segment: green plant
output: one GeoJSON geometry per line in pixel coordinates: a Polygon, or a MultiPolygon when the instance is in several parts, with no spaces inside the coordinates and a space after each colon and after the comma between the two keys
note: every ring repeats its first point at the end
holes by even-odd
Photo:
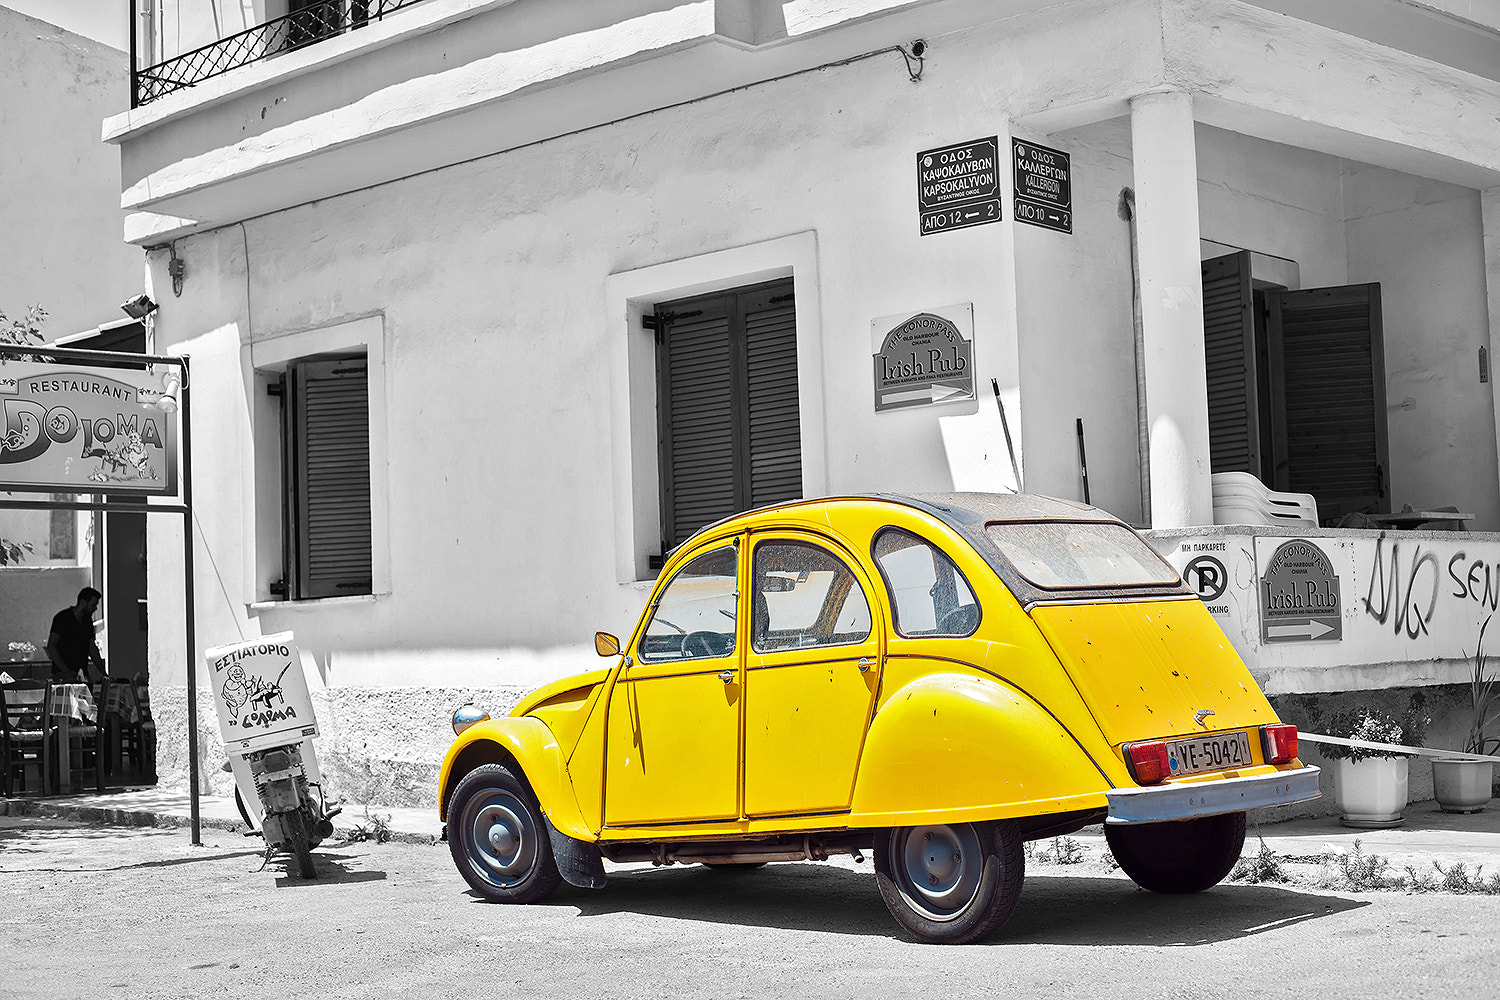
{"type": "MultiPolygon", "coordinates": [[[[12,319],[0,310],[0,346],[17,346],[26,347],[40,345],[43,341],[40,328],[49,314],[41,305],[32,305],[24,316],[12,319]]],[[[35,550],[30,542],[16,542],[0,537],[0,567],[18,563],[35,550]]],[[[0,365],[11,358],[30,359],[29,355],[10,355],[0,354],[0,365]]]]}
{"type": "Polygon", "coordinates": [[[1387,858],[1374,854],[1364,855],[1361,840],[1355,839],[1352,850],[1328,852],[1320,856],[1319,860],[1323,866],[1323,876],[1318,880],[1324,887],[1349,891],[1368,891],[1387,887],[1389,883],[1386,874],[1389,866],[1387,858]]]}
{"type": "Polygon", "coordinates": [[[1053,838],[1048,849],[1038,850],[1030,841],[1023,845],[1023,852],[1028,859],[1039,864],[1048,864],[1069,865],[1082,863],[1086,858],[1086,849],[1075,839],[1066,836],[1053,838]]]}
{"type": "Polygon", "coordinates": [[[1265,844],[1263,839],[1257,854],[1249,858],[1242,858],[1231,873],[1231,879],[1237,881],[1248,881],[1254,883],[1283,883],[1291,881],[1291,876],[1284,870],[1283,859],[1265,844]]]}
{"type": "MultiPolygon", "coordinates": [[[[1414,696],[1412,704],[1404,714],[1397,716],[1379,709],[1368,708],[1335,712],[1326,725],[1327,735],[1365,742],[1417,747],[1423,745],[1426,727],[1430,721],[1421,712],[1421,705],[1414,696]]],[[[1371,758],[1393,758],[1409,756],[1400,752],[1334,744],[1323,744],[1320,749],[1324,757],[1331,759],[1347,759],[1355,762],[1371,758]]]]}
{"type": "Polygon", "coordinates": [[[382,844],[391,840],[392,834],[390,823],[391,815],[370,814],[369,808],[365,805],[363,822],[356,823],[344,837],[343,843],[371,842],[382,844]]]}
{"type": "Polygon", "coordinates": [[[1487,731],[1489,724],[1500,716],[1500,677],[1487,672],[1487,657],[1483,649],[1484,634],[1494,614],[1486,618],[1480,629],[1475,653],[1472,659],[1470,725],[1465,748],[1466,752],[1476,754],[1489,754],[1500,751],[1500,737],[1489,737],[1487,731]]]}

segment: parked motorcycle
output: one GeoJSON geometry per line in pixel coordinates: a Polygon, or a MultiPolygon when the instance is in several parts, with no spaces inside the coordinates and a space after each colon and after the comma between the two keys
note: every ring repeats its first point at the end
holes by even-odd
{"type": "Polygon", "coordinates": [[[236,778],[236,802],[249,825],[258,820],[269,851],[280,850],[295,858],[297,873],[304,878],[317,877],[311,851],[334,832],[331,819],[340,810],[327,808],[312,741],[318,730],[293,634],[285,632],[207,650],[205,654],[229,766],[236,778]]]}

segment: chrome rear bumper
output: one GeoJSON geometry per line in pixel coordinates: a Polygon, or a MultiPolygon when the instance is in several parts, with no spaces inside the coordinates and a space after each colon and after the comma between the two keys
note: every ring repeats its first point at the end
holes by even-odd
{"type": "Polygon", "coordinates": [[[1111,789],[1106,793],[1109,809],[1106,824],[1145,824],[1210,816],[1312,799],[1320,796],[1317,767],[1308,766],[1295,770],[1260,776],[1240,777],[1204,782],[1188,782],[1148,787],[1111,789]]]}

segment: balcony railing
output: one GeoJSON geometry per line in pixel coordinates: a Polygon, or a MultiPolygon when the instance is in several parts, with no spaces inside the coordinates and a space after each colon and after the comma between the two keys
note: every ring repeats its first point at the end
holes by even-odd
{"type": "Polygon", "coordinates": [[[422,0],[320,0],[303,6],[289,13],[143,69],[135,69],[134,38],[132,33],[131,107],[139,107],[180,89],[186,88],[253,62],[302,47],[362,27],[394,11],[418,3],[422,0]]]}

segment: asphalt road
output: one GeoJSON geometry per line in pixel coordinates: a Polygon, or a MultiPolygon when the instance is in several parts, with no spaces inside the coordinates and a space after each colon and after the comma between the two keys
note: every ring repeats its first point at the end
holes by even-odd
{"type": "Polygon", "coordinates": [[[1495,997],[1500,978],[1500,896],[1340,892],[1229,883],[1194,897],[1152,896],[1098,864],[1032,866],[1013,921],[981,946],[925,946],[906,938],[886,912],[866,863],[784,864],[738,874],[691,868],[613,870],[603,891],[563,888],[545,904],[527,907],[488,905],[469,895],[444,846],[362,843],[318,849],[318,880],[290,879],[280,858],[260,870],[259,842],[210,829],[196,848],[183,830],[80,826],[57,820],[0,817],[0,998],[142,997],[327,998],[484,996],[553,998],[982,996],[1194,998],[1335,997],[1495,997]]]}

